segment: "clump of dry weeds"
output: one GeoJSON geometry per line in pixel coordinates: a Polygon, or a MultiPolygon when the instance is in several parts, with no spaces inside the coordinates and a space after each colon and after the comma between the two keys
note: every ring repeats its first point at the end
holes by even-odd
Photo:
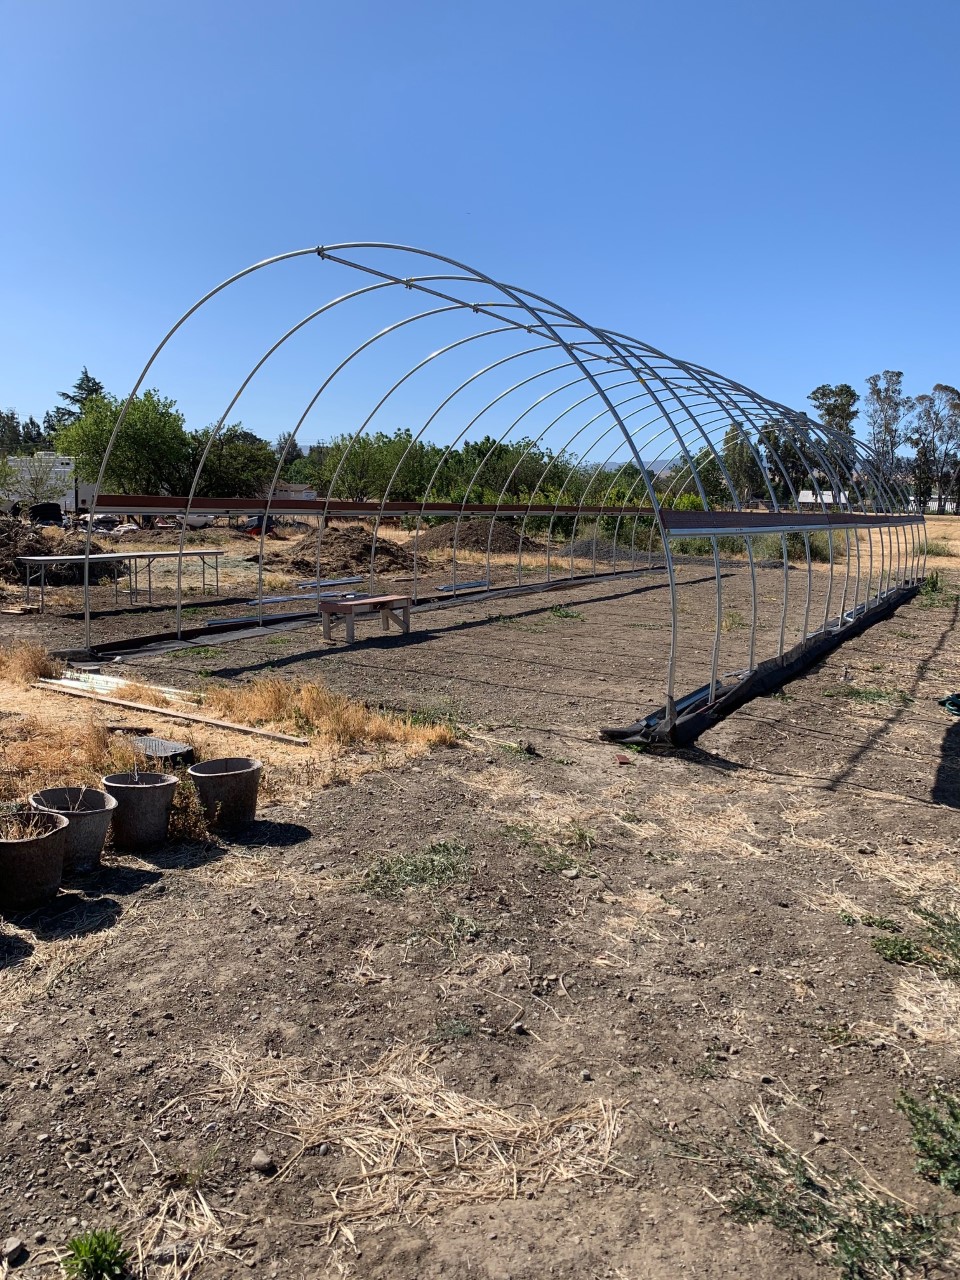
{"type": "Polygon", "coordinates": [[[81,785],[101,788],[103,776],[144,767],[144,760],[138,761],[130,737],[109,733],[104,723],[94,712],[83,725],[71,734],[59,733],[32,717],[26,717],[4,731],[0,744],[0,801],[21,798],[45,787],[68,785],[81,785]]]}
{"type": "Polygon", "coordinates": [[[163,707],[169,706],[171,700],[164,692],[150,685],[137,681],[127,681],[116,689],[115,696],[142,704],[163,707]]]}
{"type": "Polygon", "coordinates": [[[179,768],[174,771],[180,782],[175,792],[168,831],[169,839],[174,840],[207,843],[211,838],[205,811],[195,785],[186,768],[179,768]]]}
{"type": "Polygon", "coordinates": [[[449,723],[422,723],[414,716],[404,716],[393,712],[376,710],[316,683],[299,684],[278,679],[262,678],[247,683],[208,688],[205,695],[205,705],[217,713],[235,722],[256,725],[268,724],[314,734],[341,748],[401,744],[429,749],[454,744],[456,733],[449,723]]]}
{"type": "Polygon", "coordinates": [[[41,678],[58,678],[62,673],[64,664],[52,658],[43,646],[30,642],[24,642],[7,649],[0,650],[0,678],[12,683],[24,686],[29,685],[41,678]]]}

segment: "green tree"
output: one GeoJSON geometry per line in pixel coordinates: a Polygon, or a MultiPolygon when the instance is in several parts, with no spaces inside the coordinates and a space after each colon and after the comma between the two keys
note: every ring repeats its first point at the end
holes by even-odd
{"type": "MultiPolygon", "coordinates": [[[[187,492],[192,476],[193,443],[184,426],[184,419],[172,399],[165,398],[155,389],[133,398],[109,459],[103,482],[107,490],[130,494],[166,494],[187,492]]],[[[80,418],[57,431],[55,443],[58,451],[75,459],[78,478],[87,483],[97,479],[107,445],[123,404],[109,393],[88,398],[80,418]]]]}
{"type": "Polygon", "coordinates": [[[80,375],[71,390],[59,393],[59,399],[65,403],[62,412],[68,415],[70,421],[74,421],[82,415],[87,401],[94,397],[104,395],[104,385],[90,374],[85,365],[80,375]]]}
{"type": "Polygon", "coordinates": [[[889,481],[896,477],[896,452],[906,439],[909,420],[915,408],[914,400],[902,392],[903,371],[885,370],[880,374],[871,375],[867,380],[867,392],[864,398],[864,415],[868,428],[868,439],[882,478],[889,481]]]}
{"type": "MultiPolygon", "coordinates": [[[[270,443],[236,423],[225,425],[212,444],[198,483],[197,492],[199,496],[220,497],[249,497],[265,495],[276,472],[277,455],[270,443]]],[[[203,450],[210,439],[213,428],[208,427],[190,436],[190,468],[192,473],[199,464],[203,450]]]]}
{"type": "Polygon", "coordinates": [[[823,425],[833,431],[852,439],[854,435],[853,421],[860,415],[856,406],[860,398],[858,394],[849,384],[842,383],[835,386],[821,384],[809,394],[808,399],[814,406],[823,425]]]}
{"type": "Polygon", "coordinates": [[[14,409],[0,410],[0,455],[4,456],[19,453],[21,446],[22,439],[21,432],[21,425],[19,416],[14,409]]]}
{"type": "Polygon", "coordinates": [[[731,423],[724,435],[722,454],[724,465],[731,479],[739,501],[743,503],[753,498],[767,494],[766,482],[760,465],[741,424],[731,423]]]}
{"type": "MultiPolygon", "coordinates": [[[[922,443],[918,448],[915,456],[910,465],[909,478],[911,482],[914,500],[920,512],[924,512],[933,494],[936,483],[936,474],[934,462],[926,445],[922,443]]],[[[945,501],[947,495],[943,494],[942,501],[945,501]]]]}
{"type": "Polygon", "coordinates": [[[814,461],[799,447],[803,442],[802,434],[795,427],[784,425],[779,428],[771,426],[764,429],[764,439],[767,467],[778,502],[789,505],[794,501],[791,489],[799,495],[800,491],[810,487],[814,461]]]}
{"type": "Polygon", "coordinates": [[[948,494],[954,486],[960,464],[960,391],[950,385],[937,383],[931,393],[918,396],[915,401],[915,413],[907,439],[923,458],[932,475],[932,489],[937,494],[937,513],[943,515],[948,494]]]}

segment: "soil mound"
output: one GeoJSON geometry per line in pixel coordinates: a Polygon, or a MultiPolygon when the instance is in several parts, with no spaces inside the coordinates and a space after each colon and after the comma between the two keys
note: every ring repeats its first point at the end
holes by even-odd
{"type": "MultiPolygon", "coordinates": [[[[59,554],[66,555],[83,555],[85,551],[85,535],[77,532],[66,533],[54,528],[43,529],[26,524],[5,515],[0,515],[0,581],[8,583],[23,583],[26,579],[26,569],[18,560],[18,556],[59,554]]],[[[83,582],[83,564],[48,566],[44,574],[49,585],[75,585],[83,582]]],[[[95,563],[90,566],[90,581],[94,583],[113,576],[112,566],[102,563],[95,563]]],[[[102,554],[106,549],[95,541],[91,543],[91,554],[102,554]]]]}
{"type": "MultiPolygon", "coordinates": [[[[320,544],[320,574],[351,575],[369,572],[373,545],[373,533],[369,530],[361,527],[327,528],[320,544]]],[[[268,563],[308,577],[315,576],[317,569],[317,532],[311,531],[286,548],[271,548],[266,557],[268,563]]],[[[412,570],[414,561],[412,551],[390,539],[377,536],[375,569],[382,573],[412,570]]]]}
{"type": "MultiPolygon", "coordinates": [[[[421,531],[418,536],[418,548],[429,550],[453,547],[455,538],[458,550],[475,551],[486,553],[489,547],[492,554],[517,554],[521,544],[520,530],[511,522],[481,518],[461,521],[458,534],[456,519],[450,519],[421,531]]],[[[543,550],[542,546],[529,536],[523,536],[522,541],[524,549],[530,551],[543,550]]]]}

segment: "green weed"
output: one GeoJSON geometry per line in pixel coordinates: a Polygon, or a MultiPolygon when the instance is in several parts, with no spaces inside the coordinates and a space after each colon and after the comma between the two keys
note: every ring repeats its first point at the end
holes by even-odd
{"type": "Polygon", "coordinates": [[[440,941],[453,959],[457,958],[464,943],[475,941],[481,937],[486,931],[485,927],[473,918],[463,916],[453,910],[444,914],[441,918],[441,932],[440,941]]]}
{"type": "Polygon", "coordinates": [[[187,651],[187,656],[206,659],[211,658],[223,657],[224,651],[222,647],[212,646],[201,646],[191,647],[187,651]]]}
{"type": "Polygon", "coordinates": [[[363,888],[375,896],[394,900],[408,889],[437,890],[466,877],[468,871],[467,846],[458,843],[437,842],[420,851],[379,858],[364,878],[363,888]]]}
{"type": "Polygon", "coordinates": [[[918,604],[923,608],[940,607],[950,607],[958,601],[958,594],[954,591],[948,591],[945,579],[939,570],[935,570],[928,574],[920,586],[917,598],[918,604]]]}
{"type": "Polygon", "coordinates": [[[938,1214],[920,1214],[880,1194],[856,1177],[835,1176],[791,1148],[762,1119],[758,1130],[743,1148],[724,1147],[726,1169],[734,1174],[736,1189],[725,1205],[737,1220],[746,1223],[768,1222],[818,1259],[832,1266],[844,1280],[888,1280],[912,1274],[927,1274],[930,1267],[949,1256],[948,1222],[938,1214]]]}
{"type": "Polygon", "coordinates": [[[911,911],[927,927],[917,936],[874,937],[871,941],[875,950],[887,961],[905,965],[925,965],[947,979],[960,979],[960,916],[953,912],[947,914],[916,905],[911,911]]]}
{"type": "Polygon", "coordinates": [[[66,1256],[62,1262],[65,1273],[76,1280],[113,1280],[126,1275],[129,1253],[123,1246],[122,1239],[115,1229],[103,1230],[90,1230],[68,1241],[66,1256]]]}
{"type": "Polygon", "coordinates": [[[471,1025],[462,1019],[452,1018],[443,1021],[438,1020],[431,1038],[434,1042],[442,1042],[469,1037],[474,1033],[471,1025]]]}
{"type": "Polygon", "coordinates": [[[925,550],[925,554],[929,557],[948,557],[954,554],[950,545],[945,539],[928,539],[921,551],[921,555],[925,550]]]}
{"type": "Polygon", "coordinates": [[[908,694],[899,690],[890,691],[873,688],[863,688],[848,684],[841,684],[824,690],[824,696],[830,698],[845,698],[850,700],[868,703],[890,703],[901,706],[909,705],[913,700],[908,694]]]}
{"type": "Polygon", "coordinates": [[[564,621],[583,621],[584,617],[583,613],[565,606],[559,605],[555,605],[550,610],[550,616],[553,620],[564,621]]]}
{"type": "Polygon", "coordinates": [[[913,939],[904,937],[890,937],[882,936],[871,939],[872,946],[883,959],[889,962],[904,965],[918,965],[930,963],[930,956],[922,944],[913,939]]]}
{"type": "Polygon", "coordinates": [[[864,915],[859,922],[863,925],[896,934],[902,933],[902,927],[894,920],[888,917],[871,915],[864,915]]]}
{"type": "Polygon", "coordinates": [[[954,1194],[960,1193],[960,1099],[957,1095],[938,1092],[931,1103],[925,1103],[904,1092],[897,1101],[897,1107],[910,1121],[914,1146],[918,1156],[916,1171],[923,1177],[937,1183],[954,1194]]]}

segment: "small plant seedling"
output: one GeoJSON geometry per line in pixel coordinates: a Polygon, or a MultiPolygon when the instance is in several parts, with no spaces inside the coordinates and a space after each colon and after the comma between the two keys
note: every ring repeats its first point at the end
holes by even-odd
{"type": "Polygon", "coordinates": [[[111,1280],[126,1276],[129,1253],[124,1247],[119,1233],[113,1229],[103,1230],[90,1230],[70,1240],[67,1246],[67,1253],[62,1264],[66,1275],[74,1280],[111,1280]]]}
{"type": "Polygon", "coordinates": [[[437,1022],[432,1040],[440,1042],[469,1037],[473,1034],[473,1029],[469,1023],[461,1019],[453,1018],[437,1022]]]}
{"type": "Polygon", "coordinates": [[[910,1120],[912,1139],[918,1158],[916,1169],[918,1174],[938,1184],[954,1194],[960,1192],[960,1096],[937,1092],[931,1102],[924,1102],[904,1092],[897,1101],[897,1108],[910,1120]]]}
{"type": "Polygon", "coordinates": [[[871,915],[866,915],[861,918],[860,923],[865,926],[874,928],[897,934],[902,933],[902,927],[894,920],[887,917],[871,915]]]}
{"type": "Polygon", "coordinates": [[[456,912],[451,912],[446,919],[446,931],[442,940],[452,958],[456,959],[464,942],[474,941],[481,937],[485,931],[484,926],[472,918],[463,916],[456,912]]]}
{"type": "Polygon", "coordinates": [[[562,605],[554,605],[550,611],[550,616],[553,620],[562,621],[584,621],[584,616],[582,612],[562,605]]]}

